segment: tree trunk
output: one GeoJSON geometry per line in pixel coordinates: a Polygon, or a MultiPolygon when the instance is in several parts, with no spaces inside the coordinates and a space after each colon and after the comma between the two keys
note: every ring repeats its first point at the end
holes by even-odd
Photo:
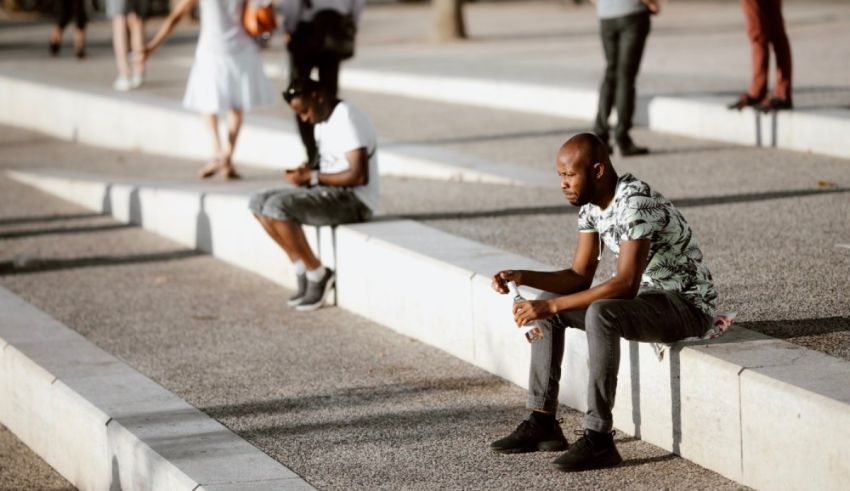
{"type": "Polygon", "coordinates": [[[433,18],[432,32],[431,36],[434,41],[442,42],[456,40],[466,38],[466,34],[462,6],[464,0],[432,0],[433,18]]]}

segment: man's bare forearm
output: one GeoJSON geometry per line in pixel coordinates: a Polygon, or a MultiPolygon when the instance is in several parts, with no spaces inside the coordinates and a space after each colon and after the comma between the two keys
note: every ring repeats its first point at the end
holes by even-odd
{"type": "Polygon", "coordinates": [[[592,278],[586,278],[571,269],[560,271],[548,272],[521,270],[521,284],[545,291],[562,295],[568,295],[589,288],[592,282],[592,278]]]}
{"type": "Polygon", "coordinates": [[[639,283],[635,283],[616,277],[599,284],[591,288],[583,289],[567,295],[548,300],[551,306],[551,313],[556,313],[566,311],[587,309],[594,301],[605,299],[631,299],[635,298],[639,287],[639,283]]]}

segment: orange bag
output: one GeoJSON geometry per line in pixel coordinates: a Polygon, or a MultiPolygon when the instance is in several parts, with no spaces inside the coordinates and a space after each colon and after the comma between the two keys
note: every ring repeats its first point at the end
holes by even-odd
{"type": "Polygon", "coordinates": [[[270,1],[266,5],[260,6],[255,5],[257,0],[246,0],[243,16],[243,26],[247,33],[252,37],[256,37],[265,34],[271,34],[277,28],[277,24],[274,6],[270,1]]]}

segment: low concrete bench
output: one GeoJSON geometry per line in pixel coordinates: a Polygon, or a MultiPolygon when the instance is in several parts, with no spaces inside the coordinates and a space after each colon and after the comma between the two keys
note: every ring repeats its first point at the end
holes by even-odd
{"type": "MultiPolygon", "coordinates": [[[[208,158],[208,147],[198,143],[208,141],[208,128],[199,116],[182,108],[179,100],[132,93],[116,93],[110,89],[92,90],[66,88],[21,77],[7,71],[0,71],[0,123],[38,131],[64,140],[113,149],[144,152],[153,154],[204,161],[208,158]]],[[[383,175],[501,184],[537,185],[546,181],[550,173],[487,161],[453,153],[447,158],[446,151],[416,145],[404,144],[380,149],[380,170],[383,175]]],[[[243,125],[234,159],[243,164],[272,169],[283,169],[285,165],[294,165],[304,160],[304,149],[291,118],[249,115],[243,125]]]]}
{"type": "MultiPolygon", "coordinates": [[[[679,96],[645,93],[637,96],[634,123],[656,131],[730,143],[780,148],[845,158],[850,158],[850,142],[840,136],[850,133],[850,110],[843,108],[817,108],[761,114],[754,110],[730,111],[726,106],[734,96],[702,94],[679,96]]],[[[488,80],[420,74],[411,74],[350,68],[342,73],[342,86],[365,91],[375,91],[378,86],[381,93],[507,110],[594,121],[598,106],[598,87],[555,86],[499,80],[488,80]]]]}
{"type": "Polygon", "coordinates": [[[313,490],[311,486],[296,474],[183,400],[0,286],[0,421],[77,488],[87,490],[128,489],[201,490],[219,491],[251,489],[313,490]]]}
{"type": "MultiPolygon", "coordinates": [[[[648,344],[624,341],[614,424],[621,429],[746,485],[762,489],[844,489],[850,473],[850,363],[745,329],[734,328],[722,338],[712,342],[678,343],[661,362],[648,344]]],[[[510,314],[511,299],[491,292],[490,279],[494,271],[507,267],[553,270],[550,266],[406,220],[383,221],[307,231],[324,261],[337,269],[337,305],[440,349],[526,388],[530,349],[515,331],[510,314]]],[[[95,178],[54,174],[11,172],[11,177],[96,211],[110,212],[121,221],[135,223],[186,245],[204,250],[226,261],[292,288],[293,275],[279,250],[249,215],[246,193],[223,194],[194,189],[106,182],[95,178]]],[[[582,331],[568,330],[560,402],[579,410],[586,409],[587,347],[582,331]]],[[[542,292],[526,290],[532,298],[542,292]]]]}

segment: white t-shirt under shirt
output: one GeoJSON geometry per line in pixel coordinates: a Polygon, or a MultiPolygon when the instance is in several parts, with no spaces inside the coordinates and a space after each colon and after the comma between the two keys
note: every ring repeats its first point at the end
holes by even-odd
{"type": "Polygon", "coordinates": [[[318,149],[319,159],[319,172],[325,174],[333,174],[346,171],[351,167],[345,153],[361,148],[365,148],[368,155],[368,183],[362,186],[356,186],[352,188],[357,197],[374,213],[380,210],[380,192],[377,158],[377,137],[373,126],[366,114],[354,106],[341,100],[336,105],[327,120],[314,126],[314,133],[318,149]]]}
{"type": "Polygon", "coordinates": [[[586,204],[579,209],[578,228],[580,232],[597,232],[609,250],[618,255],[621,241],[647,239],[651,241],[648,263],[641,280],[642,285],[681,293],[688,301],[713,318],[717,295],[710,272],[704,263],[701,250],[687,222],[673,204],[662,195],[653,190],[644,182],[627,173],[619,177],[613,200],[604,211],[594,204],[586,204]]]}
{"type": "Polygon", "coordinates": [[[648,11],[648,9],[641,0],[596,0],[596,6],[597,14],[600,19],[608,19],[626,16],[648,11]]]}

